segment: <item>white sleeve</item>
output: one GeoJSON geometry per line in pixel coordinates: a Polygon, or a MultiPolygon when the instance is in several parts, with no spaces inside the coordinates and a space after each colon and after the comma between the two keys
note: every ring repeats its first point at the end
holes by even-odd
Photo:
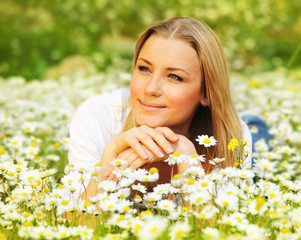
{"type": "Polygon", "coordinates": [[[248,145],[247,144],[244,148],[245,153],[248,152],[248,157],[244,160],[243,164],[243,168],[250,168],[251,170],[252,164],[252,137],[249,129],[247,125],[242,121],[241,120],[243,132],[243,140],[246,141],[247,141],[248,145]]]}
{"type": "Polygon", "coordinates": [[[81,104],[75,113],[71,123],[70,132],[70,141],[68,157],[69,163],[72,164],[77,168],[89,168],[99,162],[102,155],[103,150],[106,143],[110,138],[110,131],[112,131],[112,128],[109,123],[113,121],[113,117],[111,112],[105,107],[103,107],[105,101],[106,103],[106,95],[99,97],[90,99],[81,104]],[[99,106],[97,110],[96,104],[99,106]]]}
{"type": "MultiPolygon", "coordinates": [[[[70,137],[68,157],[69,164],[74,165],[69,173],[70,165],[67,166],[65,170],[66,174],[74,176],[74,179],[79,179],[82,175],[77,171],[83,167],[85,170],[83,177],[85,186],[89,183],[91,174],[93,173],[95,164],[99,162],[102,156],[105,146],[112,138],[116,134],[121,130],[122,126],[123,104],[124,96],[121,95],[125,93],[123,89],[119,89],[110,93],[106,93],[89,99],[82,103],[75,112],[75,113],[71,122],[70,131],[70,137]]],[[[81,191],[74,193],[74,197],[78,197],[81,191]]]]}

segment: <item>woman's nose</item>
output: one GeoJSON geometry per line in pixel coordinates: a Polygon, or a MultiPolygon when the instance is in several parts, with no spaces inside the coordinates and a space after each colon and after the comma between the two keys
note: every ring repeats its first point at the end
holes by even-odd
{"type": "Polygon", "coordinates": [[[159,96],[161,95],[162,87],[162,80],[161,82],[162,77],[158,74],[152,74],[152,76],[150,77],[145,85],[145,86],[144,90],[146,94],[155,96],[159,96]]]}

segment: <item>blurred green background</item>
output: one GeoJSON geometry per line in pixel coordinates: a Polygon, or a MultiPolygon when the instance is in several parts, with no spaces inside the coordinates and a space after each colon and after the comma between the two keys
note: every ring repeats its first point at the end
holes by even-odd
{"type": "Polygon", "coordinates": [[[0,0],[0,76],[6,77],[13,76],[22,76],[28,80],[55,77],[81,69],[86,73],[103,72],[114,70],[130,72],[135,42],[143,31],[156,22],[177,16],[195,17],[204,21],[214,30],[220,39],[225,49],[231,70],[247,72],[266,70],[272,70],[282,65],[290,69],[301,66],[300,48],[301,34],[301,0],[216,0],[212,1],[198,0],[99,0],[0,0]]]}

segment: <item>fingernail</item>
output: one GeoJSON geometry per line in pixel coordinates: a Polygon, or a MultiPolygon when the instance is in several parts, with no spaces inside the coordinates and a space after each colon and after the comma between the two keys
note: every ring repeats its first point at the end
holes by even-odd
{"type": "Polygon", "coordinates": [[[165,156],[164,155],[163,152],[159,150],[158,152],[157,150],[157,156],[161,158],[165,156]]]}
{"type": "Polygon", "coordinates": [[[169,154],[173,152],[173,150],[169,145],[167,148],[167,153],[169,153],[169,154]]]}

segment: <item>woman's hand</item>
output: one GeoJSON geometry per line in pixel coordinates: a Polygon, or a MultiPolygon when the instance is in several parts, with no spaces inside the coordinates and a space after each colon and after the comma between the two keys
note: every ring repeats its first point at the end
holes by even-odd
{"type": "MultiPolygon", "coordinates": [[[[118,159],[126,160],[125,164],[119,167],[120,170],[123,170],[127,168],[132,168],[130,169],[135,170],[145,165],[150,163],[157,162],[165,160],[168,156],[170,154],[165,154],[165,156],[161,158],[158,157],[151,152],[143,145],[142,146],[143,150],[145,151],[148,156],[148,158],[146,159],[142,159],[133,148],[128,148],[126,149],[117,156],[118,159]]],[[[179,141],[175,143],[171,143],[174,150],[173,152],[178,152],[182,154],[192,155],[193,154],[197,154],[197,152],[195,148],[193,143],[186,137],[182,135],[177,135],[179,139],[179,141]]],[[[183,163],[178,164],[178,172],[180,173],[184,173],[191,165],[186,162],[181,162],[183,163]]],[[[112,171],[118,169],[114,166],[110,166],[109,170],[107,174],[109,180],[116,180],[116,178],[112,171]]],[[[200,162],[199,166],[202,166],[200,162]]]]}
{"type": "Polygon", "coordinates": [[[147,160],[149,157],[146,149],[152,153],[159,158],[163,157],[167,154],[174,152],[173,144],[179,140],[178,136],[170,129],[165,127],[152,128],[144,125],[142,126],[133,128],[125,132],[119,134],[110,141],[106,146],[105,150],[110,152],[113,158],[117,158],[120,153],[129,148],[131,148],[138,154],[141,159],[147,160]]]}
{"type": "MultiPolygon", "coordinates": [[[[151,152],[143,145],[142,146],[143,150],[145,151],[148,157],[147,159],[142,159],[133,148],[128,148],[121,152],[117,157],[117,159],[125,160],[127,162],[118,168],[121,171],[126,169],[127,168],[131,168],[129,169],[135,170],[145,165],[150,163],[162,161],[168,157],[168,154],[165,154],[164,157],[160,158],[155,155],[151,152]]],[[[116,168],[118,167],[110,165],[108,172],[108,180],[116,180],[116,179],[115,175],[111,172],[118,169],[116,168]]]]}
{"type": "Polygon", "coordinates": [[[113,159],[118,158],[123,159],[129,161],[125,167],[131,167],[132,169],[136,169],[144,165],[144,164],[162,160],[171,153],[175,152],[175,143],[180,139],[169,127],[164,127],[152,128],[144,125],[139,127],[133,128],[125,132],[121,133],[116,136],[105,146],[104,153],[101,160],[102,165],[105,167],[102,175],[102,179],[112,178],[111,173],[115,168],[109,164],[113,159]]]}

